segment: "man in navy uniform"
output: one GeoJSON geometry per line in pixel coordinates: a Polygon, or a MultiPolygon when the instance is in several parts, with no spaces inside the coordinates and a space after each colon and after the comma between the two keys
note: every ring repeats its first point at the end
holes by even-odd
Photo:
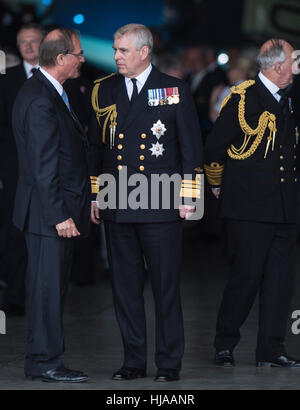
{"type": "MultiPolygon", "coordinates": [[[[114,36],[115,61],[120,74],[96,81],[92,96],[92,100],[96,116],[90,130],[92,140],[96,139],[90,160],[92,189],[96,196],[98,185],[96,176],[106,173],[114,176],[119,190],[118,179],[126,166],[128,177],[136,174],[150,180],[152,174],[190,175],[189,179],[183,179],[181,193],[183,197],[199,197],[202,159],[202,143],[196,111],[188,86],[179,80],[161,73],[151,64],[152,36],[147,27],[137,24],[130,24],[119,29],[114,36]]],[[[99,218],[104,219],[111,272],[115,310],[124,345],[124,360],[122,368],[113,374],[113,380],[127,380],[146,376],[147,357],[145,312],[143,295],[144,279],[144,257],[146,262],[154,294],[156,313],[156,346],[155,361],[158,368],[155,381],[169,381],[178,380],[184,348],[184,336],[179,284],[180,274],[182,222],[180,218],[187,218],[193,211],[193,204],[182,204],[179,209],[173,206],[166,210],[160,206],[156,209],[132,209],[119,206],[100,211],[97,204],[93,202],[91,219],[95,223],[99,223],[99,218]]],[[[148,195],[151,204],[151,193],[143,191],[141,197],[148,195]]]]}
{"type": "Polygon", "coordinates": [[[207,141],[205,152],[206,172],[214,193],[220,200],[220,216],[226,218],[228,247],[229,278],[223,297],[218,316],[215,343],[216,352],[215,363],[222,366],[234,365],[233,351],[240,339],[240,328],[248,315],[259,291],[259,327],[256,352],[256,366],[300,367],[300,362],[287,356],[284,343],[292,291],[293,273],[297,232],[297,193],[298,181],[296,164],[298,133],[293,116],[292,102],[283,91],[293,82],[293,47],[283,40],[273,39],[263,45],[258,56],[260,72],[255,81],[247,81],[232,89],[232,94],[224,100],[221,113],[207,141]]]}

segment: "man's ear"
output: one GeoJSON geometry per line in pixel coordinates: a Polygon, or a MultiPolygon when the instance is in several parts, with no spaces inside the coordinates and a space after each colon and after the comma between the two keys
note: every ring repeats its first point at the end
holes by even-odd
{"type": "Polygon", "coordinates": [[[282,68],[282,63],[278,62],[276,64],[275,62],[274,69],[277,74],[281,74],[282,68]]]}
{"type": "Polygon", "coordinates": [[[62,53],[61,53],[57,55],[56,60],[57,65],[64,65],[64,59],[66,56],[62,53]]]}
{"type": "Polygon", "coordinates": [[[140,50],[141,56],[143,60],[146,60],[149,56],[149,47],[147,46],[143,46],[140,50]]]}

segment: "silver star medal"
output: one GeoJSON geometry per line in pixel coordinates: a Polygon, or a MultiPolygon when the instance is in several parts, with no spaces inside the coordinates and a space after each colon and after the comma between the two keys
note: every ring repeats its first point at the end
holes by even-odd
{"type": "Polygon", "coordinates": [[[158,140],[159,140],[162,135],[164,135],[164,134],[167,130],[164,124],[159,120],[158,119],[157,123],[153,124],[153,128],[152,126],[151,130],[158,140]]]}
{"type": "Polygon", "coordinates": [[[157,144],[152,144],[152,148],[148,149],[152,152],[152,155],[155,155],[157,159],[158,157],[163,155],[163,151],[166,149],[163,148],[163,144],[159,144],[159,142],[155,143],[157,144]]]}

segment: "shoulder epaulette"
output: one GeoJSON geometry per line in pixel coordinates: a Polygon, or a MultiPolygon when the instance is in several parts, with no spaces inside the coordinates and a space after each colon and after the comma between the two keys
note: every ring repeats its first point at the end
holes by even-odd
{"type": "MultiPolygon", "coordinates": [[[[112,72],[112,74],[94,81],[94,86],[92,91],[91,100],[92,106],[95,112],[96,117],[100,127],[102,128],[102,142],[105,143],[105,137],[106,129],[109,119],[111,124],[109,126],[111,130],[111,135],[114,135],[116,128],[117,124],[116,120],[117,116],[116,104],[112,104],[112,105],[101,108],[99,102],[99,91],[100,83],[105,80],[117,74],[112,72]],[[100,120],[101,117],[105,117],[103,127],[100,120]]],[[[111,137],[111,144],[114,143],[111,137]]]]}
{"type": "Polygon", "coordinates": [[[240,98],[237,111],[238,118],[241,131],[244,135],[244,141],[240,147],[236,147],[232,144],[227,151],[230,158],[237,160],[244,160],[252,156],[262,141],[266,130],[269,129],[269,135],[266,139],[266,145],[264,158],[266,159],[271,142],[272,144],[272,151],[274,151],[276,134],[277,130],[276,125],[276,117],[274,114],[267,111],[262,112],[259,118],[257,127],[253,129],[247,122],[245,116],[245,112],[246,90],[250,87],[255,84],[255,80],[248,80],[237,86],[231,88],[231,94],[224,99],[221,109],[225,106],[233,94],[238,94],[240,98]]]}
{"type": "Polygon", "coordinates": [[[231,87],[231,89],[230,89],[232,93],[241,94],[245,93],[246,89],[250,87],[255,84],[255,81],[253,80],[247,80],[236,86],[231,87]]]}
{"type": "Polygon", "coordinates": [[[111,73],[111,74],[102,78],[100,78],[94,81],[94,84],[97,84],[107,79],[112,77],[113,76],[117,74],[115,73],[111,73]]]}
{"type": "Polygon", "coordinates": [[[224,99],[222,103],[220,109],[220,113],[225,106],[230,99],[233,93],[234,94],[238,94],[243,95],[246,93],[246,89],[250,87],[255,84],[255,81],[253,80],[248,80],[236,86],[231,87],[230,89],[231,93],[226,97],[224,99]]]}

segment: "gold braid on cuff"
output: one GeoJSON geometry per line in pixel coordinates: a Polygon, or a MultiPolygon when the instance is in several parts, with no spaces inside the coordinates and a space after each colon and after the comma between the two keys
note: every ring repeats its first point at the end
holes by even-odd
{"type": "Polygon", "coordinates": [[[224,165],[220,165],[220,164],[216,162],[213,162],[209,165],[205,164],[204,167],[207,178],[210,185],[215,186],[220,186],[222,182],[222,177],[224,169],[224,165]]]}
{"type": "Polygon", "coordinates": [[[98,177],[94,176],[90,176],[91,184],[91,192],[94,194],[98,194],[99,192],[99,181],[98,177]]]}
{"type": "Polygon", "coordinates": [[[180,197],[187,198],[200,199],[201,185],[201,178],[200,174],[197,174],[195,180],[182,180],[181,188],[180,197]]]}

